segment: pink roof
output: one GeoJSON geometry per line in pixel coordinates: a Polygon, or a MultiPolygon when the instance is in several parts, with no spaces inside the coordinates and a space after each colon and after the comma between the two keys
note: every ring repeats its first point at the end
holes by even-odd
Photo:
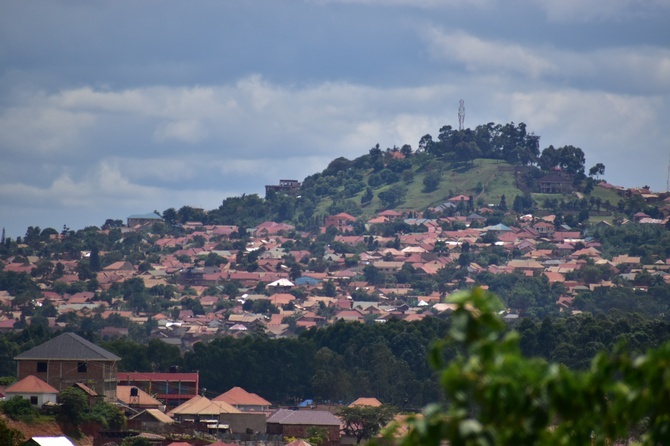
{"type": "Polygon", "coordinates": [[[402,216],[402,213],[392,210],[386,210],[381,212],[377,215],[381,216],[398,217],[402,216]]]}
{"type": "Polygon", "coordinates": [[[356,221],[356,217],[344,212],[342,212],[332,216],[340,219],[344,219],[352,221],[356,221]]]}

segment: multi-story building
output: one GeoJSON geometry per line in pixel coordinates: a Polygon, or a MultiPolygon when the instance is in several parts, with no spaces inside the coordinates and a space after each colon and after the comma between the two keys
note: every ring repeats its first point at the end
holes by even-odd
{"type": "Polygon", "coordinates": [[[116,397],[117,375],[117,365],[121,358],[89,341],[73,333],[64,333],[15,357],[17,364],[17,380],[33,375],[60,391],[77,383],[83,383],[96,392],[112,402],[116,397]]]}

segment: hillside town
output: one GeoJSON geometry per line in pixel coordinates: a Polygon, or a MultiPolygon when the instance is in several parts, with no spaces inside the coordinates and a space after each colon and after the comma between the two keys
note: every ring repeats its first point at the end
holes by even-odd
{"type": "MultiPolygon", "coordinates": [[[[156,323],[149,336],[180,347],[184,352],[203,339],[219,336],[242,337],[249,333],[262,332],[272,338],[291,337],[308,328],[325,326],[339,320],[382,323],[390,318],[412,321],[451,311],[445,295],[479,284],[476,277],[483,272],[541,277],[551,284],[562,284],[562,292],[555,304],[560,311],[575,312],[571,305],[578,293],[601,287],[633,286],[644,291],[645,285],[634,285],[637,273],[645,272],[666,283],[670,282],[670,264],[660,259],[646,265],[641,257],[622,253],[607,259],[600,251],[601,244],[582,229],[556,224],[555,216],[515,215],[507,210],[505,218],[514,224],[485,225],[491,214],[501,212],[493,205],[465,213],[468,196],[457,195],[425,213],[436,217],[422,219],[417,212],[385,210],[366,220],[363,235],[353,235],[361,220],[346,213],[327,216],[319,234],[299,233],[292,224],[266,221],[239,234],[240,227],[187,222],[179,228],[180,235],[156,235],[153,230],[162,217],[156,213],[128,217],[126,225],[112,229],[94,229],[104,236],[117,230],[120,243],[133,236],[151,256],[140,264],[127,258],[109,263],[90,275],[94,282],[83,280],[81,262],[90,263],[90,250],[56,260],[57,268],[41,269],[39,255],[11,256],[2,261],[4,273],[24,273],[40,284],[40,295],[31,300],[32,307],[53,306],[53,314],[47,318],[50,328],[65,327],[69,312],[83,318],[98,316],[106,321],[113,315],[139,324],[156,323]],[[146,289],[172,287],[176,292],[161,304],[162,311],[148,311],[119,294],[108,298],[111,290],[132,279],[139,280],[146,289]],[[432,289],[412,289],[411,280],[397,280],[401,273],[417,278],[435,278],[448,266],[459,267],[459,276],[432,289]],[[587,264],[609,268],[608,280],[570,279],[587,264]],[[384,236],[378,228],[394,225],[414,230],[384,236]],[[474,262],[481,251],[489,251],[489,265],[474,262]],[[325,240],[320,253],[308,250],[317,239],[325,240]],[[245,245],[239,249],[223,249],[242,239],[245,245]],[[67,292],[84,283],[87,290],[67,292]],[[54,280],[54,269],[61,271],[54,280]]],[[[30,323],[31,316],[9,291],[0,291],[0,330],[13,330],[30,323]]],[[[658,207],[665,217],[659,220],[641,212],[617,224],[665,225],[669,221],[670,199],[658,194],[643,194],[644,199],[658,207]]],[[[128,336],[128,328],[109,325],[100,330],[101,339],[128,336]]],[[[42,245],[65,243],[68,236],[55,233],[42,245]]],[[[509,320],[524,316],[524,308],[507,308],[509,320]]],[[[102,250],[95,255],[104,260],[108,253],[102,250]]],[[[612,226],[606,220],[597,225],[612,226]]]]}
{"type": "Polygon", "coordinates": [[[270,400],[237,386],[216,395],[207,392],[197,371],[182,372],[176,365],[168,371],[118,369],[123,358],[70,331],[73,322],[95,321],[93,339],[101,342],[127,338],[142,342],[155,340],[178,349],[182,355],[213,339],[263,336],[267,339],[295,338],[304,331],[339,323],[383,324],[391,320],[412,322],[433,318],[445,319],[457,306],[447,298],[460,290],[489,287],[483,278],[507,275],[537,279],[557,293],[549,309],[518,299],[508,300],[501,317],[512,327],[522,318],[562,313],[572,315],[583,312],[573,304],[580,295],[600,289],[622,288],[643,294],[651,284],[670,284],[670,261],[625,253],[603,255],[601,239],[591,236],[596,230],[631,225],[665,228],[670,220],[670,196],[637,189],[623,192],[657,208],[661,219],[637,211],[631,218],[570,227],[552,213],[518,214],[497,203],[473,208],[471,196],[459,194],[424,212],[385,209],[366,219],[343,212],[326,216],[318,232],[300,232],[290,223],[267,221],[250,228],[234,225],[209,225],[193,220],[167,228],[163,217],[158,212],[129,216],[125,222],[109,221],[101,228],[86,228],[86,236],[97,238],[115,249],[63,250],[75,233],[30,228],[22,240],[2,242],[15,253],[3,259],[1,272],[7,284],[26,277],[35,288],[18,292],[8,284],[0,294],[0,328],[5,334],[40,325],[57,336],[14,357],[17,379],[0,390],[5,402],[18,396],[44,411],[56,405],[64,388],[82,392],[91,407],[102,400],[120,408],[128,419],[123,429],[98,429],[93,433],[94,445],[121,444],[123,439],[140,436],[151,444],[169,445],[181,436],[197,446],[216,440],[222,445],[249,442],[278,445],[321,432],[320,445],[354,444],[360,440],[341,416],[344,407],[383,407],[385,402],[365,394],[352,401],[297,401],[292,405],[270,400]],[[50,255],[48,263],[39,253],[50,255]],[[134,327],[142,327],[142,337],[134,327]]]}

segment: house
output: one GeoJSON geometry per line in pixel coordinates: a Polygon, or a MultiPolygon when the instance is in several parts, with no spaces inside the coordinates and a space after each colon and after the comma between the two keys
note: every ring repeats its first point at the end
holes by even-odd
{"type": "Polygon", "coordinates": [[[167,414],[173,418],[178,422],[203,422],[208,423],[213,420],[220,421],[220,415],[224,413],[240,413],[240,411],[224,401],[213,401],[203,396],[198,395],[171,410],[167,414]]]}
{"type": "Polygon", "coordinates": [[[338,214],[326,216],[325,221],[325,227],[334,227],[341,231],[342,230],[356,221],[355,217],[349,214],[343,212],[338,214]]]}
{"type": "Polygon", "coordinates": [[[117,399],[126,406],[136,410],[151,409],[159,409],[163,404],[152,396],[140,389],[134,386],[121,385],[117,385],[117,399]]]}
{"type": "Polygon", "coordinates": [[[149,431],[158,432],[164,430],[165,426],[175,423],[173,419],[159,410],[157,409],[146,409],[128,418],[127,425],[128,429],[133,429],[141,431],[149,431]]]}
{"type": "Polygon", "coordinates": [[[403,214],[400,212],[393,210],[385,210],[379,213],[378,212],[378,217],[383,217],[386,221],[390,222],[397,221],[403,219],[403,214]]]}
{"type": "Polygon", "coordinates": [[[134,372],[122,372],[118,374],[118,385],[134,386],[152,395],[157,399],[166,405],[167,408],[174,408],[198,395],[199,389],[199,375],[197,372],[193,373],[184,373],[176,372],[172,373],[134,372]]]}
{"type": "Polygon", "coordinates": [[[548,222],[544,221],[539,221],[532,226],[534,230],[538,232],[541,236],[552,237],[555,231],[555,229],[554,225],[548,222]]]}
{"type": "Polygon", "coordinates": [[[203,396],[197,396],[170,411],[168,415],[174,418],[176,422],[184,424],[192,424],[196,427],[202,428],[222,430],[227,430],[234,434],[253,432],[266,432],[266,414],[262,413],[256,413],[242,412],[224,401],[216,401],[210,400],[203,396]]]}
{"type": "Polygon", "coordinates": [[[83,383],[79,382],[73,385],[72,387],[79,390],[84,393],[87,399],[89,407],[93,407],[100,401],[104,401],[104,395],[100,395],[96,392],[83,383]]]}
{"type": "Polygon", "coordinates": [[[132,228],[136,226],[141,226],[147,224],[152,224],[158,222],[162,222],[163,218],[156,213],[150,213],[146,214],[137,214],[127,217],[127,224],[128,228],[132,228]]]}
{"type": "Polygon", "coordinates": [[[299,181],[291,179],[280,179],[278,185],[265,185],[266,193],[266,197],[271,193],[281,193],[289,195],[298,195],[301,185],[299,181]]]}
{"type": "Polygon", "coordinates": [[[382,403],[377,399],[373,397],[361,397],[349,404],[348,407],[364,406],[373,407],[378,407],[382,406],[382,403]]]}
{"type": "Polygon", "coordinates": [[[212,400],[215,401],[223,401],[242,411],[251,411],[262,412],[270,410],[271,403],[254,393],[247,392],[247,391],[240,387],[233,387],[233,388],[219,395],[212,400]]]}
{"type": "Polygon", "coordinates": [[[564,194],[572,192],[573,180],[570,176],[565,176],[557,174],[549,174],[537,180],[538,192],[548,194],[564,194]]]}
{"type": "Polygon", "coordinates": [[[19,396],[30,401],[31,405],[39,409],[43,404],[48,402],[53,403],[57,403],[57,398],[58,390],[44,381],[33,375],[29,375],[7,387],[4,392],[7,399],[10,399],[16,396],[19,396]]]}
{"type": "Polygon", "coordinates": [[[465,203],[469,201],[470,197],[466,195],[461,194],[456,196],[455,196],[448,199],[448,202],[455,203],[459,203],[463,202],[465,203]]]}
{"type": "Polygon", "coordinates": [[[311,428],[319,428],[327,430],[328,434],[328,439],[321,446],[335,446],[340,444],[340,434],[341,420],[330,412],[318,410],[296,410],[281,409],[267,419],[267,433],[270,435],[281,435],[284,437],[289,437],[304,438],[308,437],[307,431],[311,428]]]}
{"type": "Polygon", "coordinates": [[[121,358],[110,352],[73,333],[64,333],[40,345],[18,355],[14,358],[17,362],[17,378],[20,380],[28,376],[33,375],[48,383],[59,391],[78,382],[87,382],[98,394],[104,394],[105,398],[111,401],[116,400],[117,370],[117,365],[121,358]]]}
{"type": "Polygon", "coordinates": [[[259,237],[263,238],[293,231],[295,228],[295,226],[288,224],[284,223],[280,223],[269,221],[267,221],[262,223],[255,228],[251,229],[252,235],[255,237],[259,237]]]}

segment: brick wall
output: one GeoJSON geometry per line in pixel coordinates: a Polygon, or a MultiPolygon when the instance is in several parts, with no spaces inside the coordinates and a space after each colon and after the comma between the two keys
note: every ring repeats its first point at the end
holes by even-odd
{"type": "Polygon", "coordinates": [[[107,399],[116,399],[117,365],[115,361],[75,361],[53,360],[46,361],[26,360],[19,360],[17,364],[17,371],[18,381],[30,375],[34,375],[59,390],[69,387],[78,382],[84,383],[99,394],[104,394],[107,399]],[[46,371],[38,371],[38,363],[46,363],[46,371]]]}

